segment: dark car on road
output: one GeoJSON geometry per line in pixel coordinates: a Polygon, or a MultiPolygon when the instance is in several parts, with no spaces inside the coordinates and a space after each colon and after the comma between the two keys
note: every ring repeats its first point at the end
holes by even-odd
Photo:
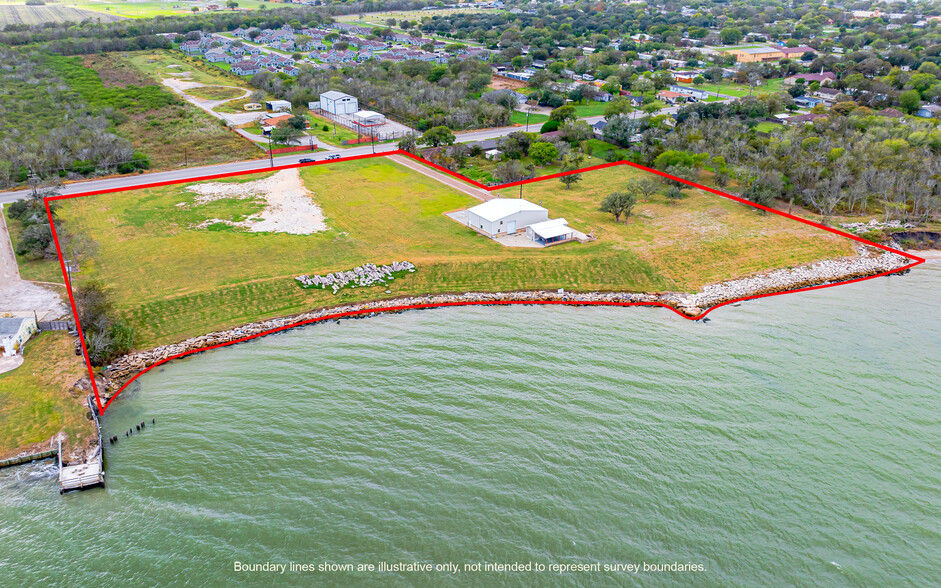
{"type": "Polygon", "coordinates": [[[315,159],[311,158],[301,158],[300,160],[299,158],[299,163],[303,164],[308,163],[312,163],[316,161],[315,159]]]}

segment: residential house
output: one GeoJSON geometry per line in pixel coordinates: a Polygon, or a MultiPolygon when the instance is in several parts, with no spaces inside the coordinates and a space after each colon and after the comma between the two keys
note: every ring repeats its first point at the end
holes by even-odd
{"type": "Polygon", "coordinates": [[[244,76],[249,75],[253,75],[261,71],[262,67],[257,60],[242,60],[232,65],[231,71],[235,74],[244,76]]]}
{"type": "Polygon", "coordinates": [[[937,118],[941,117],[941,106],[934,104],[926,104],[920,108],[916,111],[915,115],[923,118],[937,118]]]}

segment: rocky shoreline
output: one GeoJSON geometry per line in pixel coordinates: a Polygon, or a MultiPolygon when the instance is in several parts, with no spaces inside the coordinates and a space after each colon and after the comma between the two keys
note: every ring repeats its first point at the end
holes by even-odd
{"type": "Polygon", "coordinates": [[[393,307],[455,303],[545,302],[554,301],[573,303],[586,302],[665,304],[691,317],[699,316],[704,310],[726,302],[751,296],[788,291],[816,285],[835,283],[895,270],[912,262],[908,258],[889,252],[877,254],[875,249],[862,248],[858,257],[827,260],[790,269],[773,270],[756,276],[705,286],[701,292],[693,294],[675,293],[576,292],[541,290],[497,293],[469,292],[462,294],[438,294],[402,297],[323,308],[296,315],[261,321],[188,339],[182,342],[125,355],[109,365],[101,382],[104,396],[108,398],[143,370],[170,357],[187,352],[232,342],[265,332],[346,312],[380,312],[393,307]]]}

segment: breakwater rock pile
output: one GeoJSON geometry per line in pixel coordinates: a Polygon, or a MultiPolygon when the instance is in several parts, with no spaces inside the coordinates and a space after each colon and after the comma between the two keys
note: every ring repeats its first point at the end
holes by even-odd
{"type": "Polygon", "coordinates": [[[664,301],[681,310],[687,315],[694,316],[701,314],[702,310],[725,302],[751,296],[791,290],[869,276],[897,269],[912,262],[908,258],[888,252],[876,256],[867,248],[861,248],[861,255],[857,257],[827,260],[791,269],[775,270],[756,276],[705,286],[701,292],[692,295],[680,294],[669,294],[664,297],[664,301]]]}
{"type": "Polygon", "coordinates": [[[347,271],[312,276],[306,275],[299,276],[295,278],[304,288],[332,288],[334,295],[341,289],[348,286],[357,287],[364,287],[382,284],[386,284],[388,280],[395,278],[394,274],[404,272],[414,272],[417,268],[409,261],[394,261],[389,265],[377,266],[373,264],[365,264],[347,271]]]}
{"type": "Polygon", "coordinates": [[[355,313],[361,316],[403,307],[431,307],[440,305],[503,304],[534,302],[594,303],[656,305],[667,305],[693,317],[700,315],[706,308],[741,298],[860,278],[898,269],[911,261],[894,253],[875,254],[869,249],[862,249],[859,257],[828,260],[796,268],[772,271],[761,275],[707,286],[700,293],[567,292],[563,290],[543,290],[494,293],[478,292],[401,297],[318,309],[297,315],[266,320],[185,340],[181,342],[123,356],[108,367],[102,380],[108,386],[103,395],[108,398],[140,372],[171,357],[196,352],[205,348],[233,343],[249,337],[306,324],[345,313],[355,313]]]}

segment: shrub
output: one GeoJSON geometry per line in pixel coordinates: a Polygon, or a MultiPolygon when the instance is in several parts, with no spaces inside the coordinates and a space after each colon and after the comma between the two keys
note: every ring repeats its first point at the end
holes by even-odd
{"type": "Polygon", "coordinates": [[[559,129],[559,121],[555,120],[550,120],[543,124],[540,129],[540,133],[544,133],[553,132],[559,129]]]}

